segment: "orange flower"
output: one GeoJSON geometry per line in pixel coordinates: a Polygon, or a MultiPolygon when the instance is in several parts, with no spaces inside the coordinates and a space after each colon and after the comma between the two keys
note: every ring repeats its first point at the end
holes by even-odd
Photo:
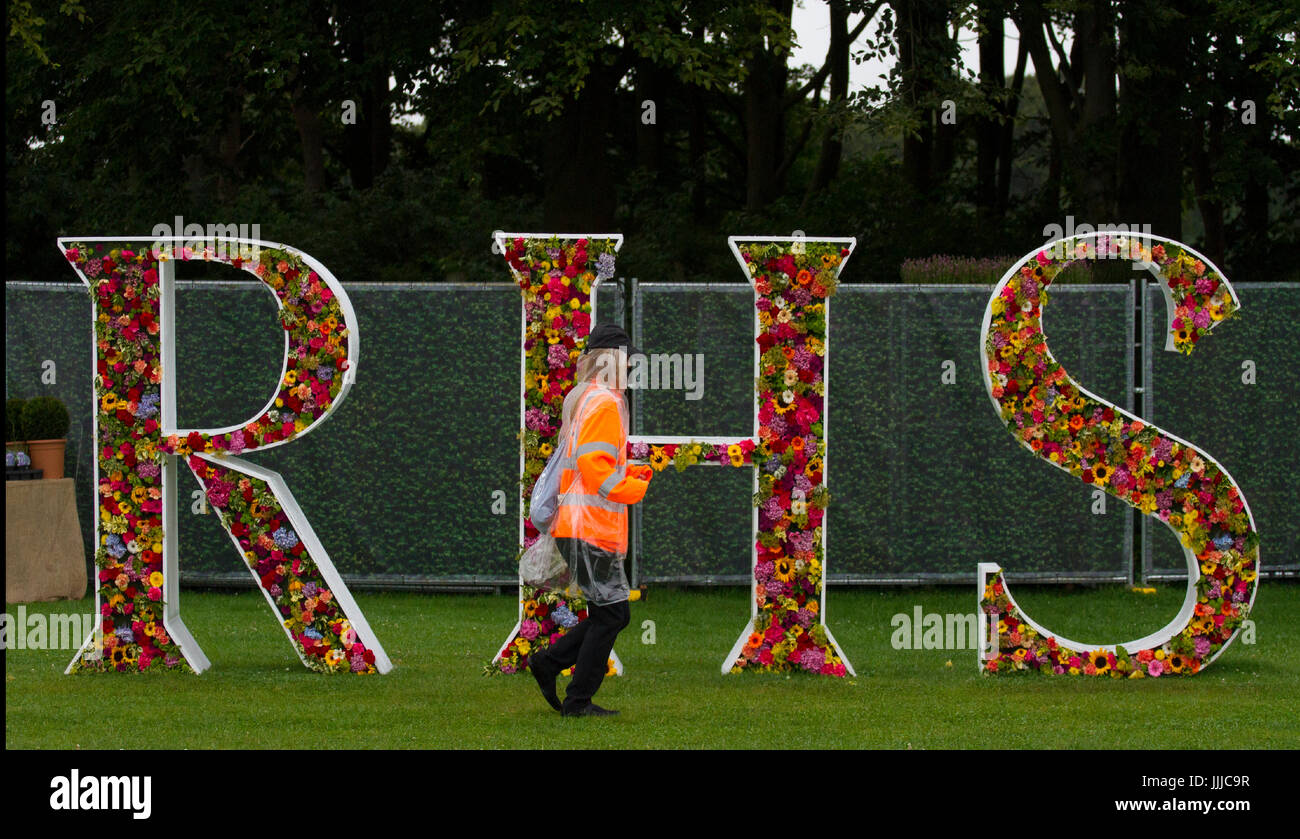
{"type": "Polygon", "coordinates": [[[804,447],[804,441],[802,437],[795,437],[790,443],[790,448],[796,452],[802,451],[804,447]]]}
{"type": "Polygon", "coordinates": [[[812,274],[806,269],[801,269],[796,276],[796,282],[801,286],[807,286],[812,280],[812,274]]]}
{"type": "Polygon", "coordinates": [[[1083,427],[1084,421],[1082,415],[1076,414],[1071,417],[1069,424],[1070,430],[1077,432],[1083,427]]]}
{"type": "Polygon", "coordinates": [[[782,351],[787,360],[792,362],[794,354],[794,349],[788,346],[782,347],[782,351]]]}

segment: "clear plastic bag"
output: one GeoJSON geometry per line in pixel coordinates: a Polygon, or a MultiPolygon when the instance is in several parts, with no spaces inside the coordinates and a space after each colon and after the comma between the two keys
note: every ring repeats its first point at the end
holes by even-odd
{"type": "Polygon", "coordinates": [[[543,533],[535,542],[524,551],[519,563],[519,572],[521,581],[530,587],[552,590],[562,590],[569,587],[572,577],[568,561],[561,553],[554,538],[549,533],[543,533]]]}

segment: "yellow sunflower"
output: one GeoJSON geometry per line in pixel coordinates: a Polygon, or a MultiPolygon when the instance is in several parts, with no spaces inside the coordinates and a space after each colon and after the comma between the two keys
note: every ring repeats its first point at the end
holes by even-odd
{"type": "Polygon", "coordinates": [[[1099,675],[1108,672],[1110,668],[1108,651],[1104,650],[1097,650],[1089,654],[1089,663],[1091,663],[1099,675]]]}
{"type": "Polygon", "coordinates": [[[650,464],[655,471],[661,471],[671,462],[671,458],[669,458],[662,447],[653,446],[650,457],[650,464]]]}
{"type": "Polygon", "coordinates": [[[789,582],[793,580],[794,574],[794,566],[792,561],[788,558],[783,557],[776,561],[774,569],[774,576],[778,579],[784,582],[789,582]]]}

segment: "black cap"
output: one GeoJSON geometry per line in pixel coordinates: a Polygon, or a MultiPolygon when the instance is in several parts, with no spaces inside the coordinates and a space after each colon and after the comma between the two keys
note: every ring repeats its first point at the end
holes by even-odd
{"type": "Polygon", "coordinates": [[[606,322],[597,324],[590,332],[585,345],[585,350],[591,350],[603,348],[623,348],[628,355],[641,354],[642,351],[632,346],[631,339],[625,329],[615,324],[606,322]]]}

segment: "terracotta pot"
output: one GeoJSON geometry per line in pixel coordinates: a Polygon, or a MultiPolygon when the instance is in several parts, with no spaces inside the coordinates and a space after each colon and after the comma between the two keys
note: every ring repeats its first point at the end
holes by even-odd
{"type": "Polygon", "coordinates": [[[33,469],[43,469],[44,479],[62,479],[64,475],[64,463],[66,444],[66,438],[55,440],[35,440],[27,441],[33,469]]]}

